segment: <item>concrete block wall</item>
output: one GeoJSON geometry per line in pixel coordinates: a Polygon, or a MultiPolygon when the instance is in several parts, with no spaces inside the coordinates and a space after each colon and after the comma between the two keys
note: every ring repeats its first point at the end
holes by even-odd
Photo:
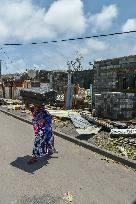
{"type": "MultiPolygon", "coordinates": [[[[117,89],[118,85],[119,76],[122,78],[127,78],[128,83],[126,84],[131,85],[132,78],[132,74],[134,79],[134,75],[136,75],[136,55],[132,55],[134,56],[130,56],[124,57],[111,59],[107,60],[97,61],[94,63],[94,92],[97,93],[106,92],[110,92],[116,89],[117,89]]],[[[120,88],[122,88],[121,86],[120,84],[120,88]]]]}
{"type": "Polygon", "coordinates": [[[95,104],[96,114],[98,117],[114,119],[115,120],[120,120],[131,119],[135,117],[136,117],[136,93],[131,93],[113,92],[104,92],[100,94],[95,94],[95,104]]]}
{"type": "Polygon", "coordinates": [[[136,55],[132,56],[123,57],[99,61],[94,62],[94,77],[93,96],[93,100],[95,105],[96,112],[99,117],[112,118],[110,119],[120,120],[131,119],[135,117],[136,117],[136,55]]]}

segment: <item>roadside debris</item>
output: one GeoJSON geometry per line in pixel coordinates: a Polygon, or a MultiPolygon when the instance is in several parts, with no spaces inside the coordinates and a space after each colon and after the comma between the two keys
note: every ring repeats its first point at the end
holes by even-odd
{"type": "Polygon", "coordinates": [[[108,163],[111,161],[107,158],[101,158],[101,160],[103,160],[107,162],[108,163]]]}
{"type": "Polygon", "coordinates": [[[69,116],[76,129],[76,131],[77,131],[79,135],[90,135],[94,134],[94,135],[98,134],[99,130],[100,132],[101,127],[98,127],[89,123],[87,120],[82,117],[77,113],[69,113],[69,116]]]}
{"type": "Polygon", "coordinates": [[[94,134],[98,134],[98,132],[99,132],[101,128],[92,126],[89,127],[85,129],[83,129],[79,128],[75,130],[80,134],[78,135],[82,134],[80,135],[87,134],[85,135],[94,134]]]}
{"type": "Polygon", "coordinates": [[[47,109],[49,113],[53,116],[61,119],[62,118],[69,118],[68,114],[69,112],[65,110],[56,110],[52,109],[51,111],[51,109],[47,109]]]}
{"type": "Polygon", "coordinates": [[[127,157],[127,153],[124,147],[119,146],[118,148],[122,154],[126,157],[127,157]]]}
{"type": "Polygon", "coordinates": [[[72,202],[73,201],[73,197],[71,193],[70,195],[70,192],[66,192],[68,193],[65,193],[63,199],[67,201],[72,202]]]}
{"type": "Polygon", "coordinates": [[[76,113],[69,113],[68,115],[72,121],[75,127],[77,128],[81,128],[81,129],[90,127],[91,125],[87,120],[80,116],[80,114],[76,113]]]}
{"type": "Polygon", "coordinates": [[[106,119],[99,119],[95,117],[93,117],[89,111],[85,111],[87,112],[82,112],[80,113],[82,117],[89,121],[91,123],[95,125],[104,127],[110,129],[114,127],[112,126],[114,125],[110,124],[110,120],[106,119]]]}
{"type": "Polygon", "coordinates": [[[127,128],[127,124],[122,122],[116,121],[112,121],[111,123],[114,127],[121,128],[122,129],[127,128]]]}
{"type": "Polygon", "coordinates": [[[132,136],[136,136],[136,129],[111,129],[110,135],[113,136],[119,136],[120,135],[127,136],[131,135],[132,136]]]}
{"type": "MultiPolygon", "coordinates": [[[[113,137],[113,138],[110,137],[110,133],[108,133],[101,131],[95,136],[93,138],[95,145],[99,147],[115,153],[119,155],[124,156],[131,159],[136,160],[136,138],[130,137],[131,136],[125,137],[121,136],[117,137],[113,137]]],[[[91,143],[91,140],[90,141],[91,143]]]]}

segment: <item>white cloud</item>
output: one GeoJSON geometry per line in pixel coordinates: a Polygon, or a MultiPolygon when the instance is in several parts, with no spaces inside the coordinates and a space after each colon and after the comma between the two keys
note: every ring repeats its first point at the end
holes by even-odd
{"type": "Polygon", "coordinates": [[[108,6],[103,6],[102,10],[101,12],[94,15],[91,15],[89,20],[92,26],[92,31],[95,32],[100,31],[104,31],[108,29],[109,29],[112,24],[114,19],[117,18],[118,14],[118,10],[116,5],[113,4],[108,6]]]}
{"type": "Polygon", "coordinates": [[[94,52],[97,52],[106,50],[108,47],[109,46],[106,42],[94,39],[89,39],[91,40],[87,40],[80,50],[81,53],[85,56],[90,55],[94,52]]]}
{"type": "Polygon", "coordinates": [[[108,46],[104,41],[97,40],[95,39],[91,39],[87,41],[87,43],[90,50],[91,48],[92,52],[94,50],[101,51],[107,49],[107,45],[108,46]]]}
{"type": "Polygon", "coordinates": [[[58,30],[60,32],[67,32],[67,34],[79,34],[84,32],[86,28],[86,20],[84,16],[83,9],[83,4],[81,0],[60,0],[55,2],[54,2],[48,11],[45,17],[45,21],[47,24],[48,25],[53,26],[53,28],[58,30]]]}
{"type": "Polygon", "coordinates": [[[5,0],[7,1],[2,0],[0,3],[0,19],[2,19],[2,22],[0,22],[0,40],[1,42],[6,39],[11,41],[15,41],[20,40],[29,41],[34,39],[38,40],[45,39],[52,39],[56,37],[61,34],[73,34],[71,35],[79,34],[79,35],[85,31],[86,25],[86,19],[83,12],[83,2],[80,0],[59,0],[52,3],[49,9],[42,8],[34,5],[31,0],[5,0]]]}
{"type": "Polygon", "coordinates": [[[5,39],[9,36],[8,35],[9,30],[7,26],[8,25],[5,25],[0,19],[0,38],[5,39]]]}
{"type": "Polygon", "coordinates": [[[123,32],[127,31],[136,30],[136,18],[132,18],[134,19],[128,19],[122,27],[122,31],[125,31],[123,32]]]}
{"type": "Polygon", "coordinates": [[[43,8],[34,4],[32,0],[0,0],[0,42],[9,42],[22,41],[26,42],[34,40],[47,40],[54,39],[59,37],[63,38],[64,37],[71,36],[80,35],[86,32],[87,25],[90,24],[93,31],[100,30],[104,30],[108,29],[111,25],[115,17],[117,17],[117,9],[116,5],[112,5],[103,7],[101,12],[97,14],[90,16],[89,18],[85,16],[83,6],[83,0],[61,0],[55,1],[50,5],[49,9],[43,8]]]}

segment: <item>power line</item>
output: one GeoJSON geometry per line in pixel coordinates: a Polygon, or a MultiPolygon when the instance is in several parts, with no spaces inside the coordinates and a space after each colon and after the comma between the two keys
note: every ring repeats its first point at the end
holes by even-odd
{"type": "Polygon", "coordinates": [[[134,31],[119,32],[112,33],[106,34],[95,35],[91,36],[87,36],[83,37],[73,38],[58,40],[47,41],[39,42],[33,42],[25,44],[26,43],[7,43],[1,45],[8,46],[15,46],[30,45],[45,44],[51,43],[55,43],[64,42],[71,41],[82,40],[94,38],[107,37],[109,36],[120,35],[134,33],[136,33],[136,30],[132,30],[134,31]]]}

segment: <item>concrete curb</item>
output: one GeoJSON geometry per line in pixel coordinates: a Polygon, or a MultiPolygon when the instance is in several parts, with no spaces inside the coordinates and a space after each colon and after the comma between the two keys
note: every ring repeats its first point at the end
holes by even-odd
{"type": "Polygon", "coordinates": [[[0,107],[0,112],[1,112],[13,117],[14,118],[18,119],[22,121],[32,125],[32,122],[29,120],[16,115],[12,113],[5,110],[2,110],[0,107]]]}
{"type": "MultiPolygon", "coordinates": [[[[88,143],[87,142],[78,140],[78,139],[71,136],[60,131],[58,131],[54,130],[53,133],[57,136],[74,143],[77,145],[81,146],[92,151],[104,156],[122,164],[132,168],[135,169],[136,169],[136,161],[119,156],[111,152],[104,149],[100,149],[100,148],[92,144],[88,143]]],[[[7,111],[3,110],[0,107],[0,111],[6,114],[22,121],[32,125],[32,122],[29,120],[16,115],[7,111]]]]}

